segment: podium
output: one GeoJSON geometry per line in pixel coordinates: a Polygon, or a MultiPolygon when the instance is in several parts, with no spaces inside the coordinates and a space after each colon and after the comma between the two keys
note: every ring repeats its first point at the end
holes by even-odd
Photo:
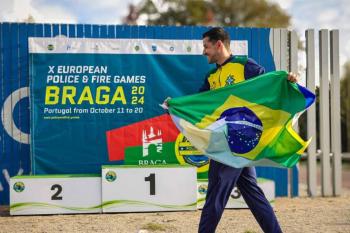
{"type": "Polygon", "coordinates": [[[197,181],[196,167],[190,166],[168,165],[166,166],[149,166],[145,167],[135,166],[102,166],[102,204],[104,213],[115,212],[135,212],[160,211],[197,210],[197,199],[196,195],[197,181]]]}
{"type": "Polygon", "coordinates": [[[37,175],[35,176],[15,176],[10,179],[10,215],[24,215],[47,214],[60,214],[83,213],[101,213],[101,179],[100,175],[37,175]]]}
{"type": "MultiPolygon", "coordinates": [[[[173,165],[159,166],[138,166],[111,165],[102,167],[101,175],[46,175],[24,176],[15,176],[10,179],[10,215],[60,214],[89,213],[133,212],[174,211],[189,211],[203,208],[208,184],[207,180],[197,180],[196,167],[192,166],[173,165]]],[[[268,201],[273,205],[275,198],[275,186],[273,181],[265,179],[258,178],[258,184],[263,190],[268,201]]],[[[227,204],[225,208],[248,208],[241,195],[238,189],[234,188],[227,204]]]]}
{"type": "MultiPolygon", "coordinates": [[[[275,185],[274,181],[266,179],[261,178],[257,178],[258,185],[263,191],[267,199],[270,203],[273,207],[274,206],[275,198],[275,185]]],[[[245,202],[238,188],[234,187],[232,191],[229,199],[225,207],[226,209],[243,208],[249,208],[245,202]]],[[[206,191],[207,193],[208,181],[205,179],[201,179],[203,180],[198,180],[197,187],[197,207],[198,209],[202,209],[204,205],[205,201],[206,191]]]]}

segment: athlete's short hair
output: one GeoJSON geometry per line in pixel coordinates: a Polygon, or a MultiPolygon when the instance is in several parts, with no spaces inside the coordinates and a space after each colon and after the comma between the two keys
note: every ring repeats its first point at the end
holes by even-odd
{"type": "Polygon", "coordinates": [[[208,37],[210,42],[215,43],[220,40],[222,41],[226,48],[226,49],[230,49],[230,36],[228,32],[226,31],[221,27],[214,27],[207,31],[208,32],[203,33],[202,38],[208,37]]]}

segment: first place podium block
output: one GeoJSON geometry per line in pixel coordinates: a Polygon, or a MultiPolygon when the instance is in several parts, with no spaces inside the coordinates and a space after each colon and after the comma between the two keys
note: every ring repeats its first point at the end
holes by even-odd
{"type": "Polygon", "coordinates": [[[15,176],[10,179],[10,215],[24,215],[47,214],[90,213],[101,213],[101,179],[100,175],[37,175],[33,176],[15,176]]]}
{"type": "Polygon", "coordinates": [[[196,205],[197,201],[196,196],[197,183],[196,172],[196,167],[175,165],[171,166],[149,166],[145,167],[133,166],[102,166],[102,206],[103,212],[136,212],[159,211],[197,210],[196,205]]]}

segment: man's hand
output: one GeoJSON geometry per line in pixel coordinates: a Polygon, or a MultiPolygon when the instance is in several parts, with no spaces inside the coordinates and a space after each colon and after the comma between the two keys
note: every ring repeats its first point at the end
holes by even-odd
{"type": "Polygon", "coordinates": [[[168,102],[171,98],[172,97],[167,97],[162,104],[159,104],[163,109],[168,110],[168,102]]]}
{"type": "Polygon", "coordinates": [[[299,75],[291,72],[289,72],[288,75],[287,79],[289,79],[287,80],[293,83],[296,83],[298,81],[299,75]]]}

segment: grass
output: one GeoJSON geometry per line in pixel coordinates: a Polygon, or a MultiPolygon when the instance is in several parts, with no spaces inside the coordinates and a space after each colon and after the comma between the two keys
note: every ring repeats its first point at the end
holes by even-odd
{"type": "Polygon", "coordinates": [[[166,229],[163,225],[156,223],[147,223],[147,224],[142,226],[142,230],[143,229],[151,231],[165,231],[166,229]]]}

